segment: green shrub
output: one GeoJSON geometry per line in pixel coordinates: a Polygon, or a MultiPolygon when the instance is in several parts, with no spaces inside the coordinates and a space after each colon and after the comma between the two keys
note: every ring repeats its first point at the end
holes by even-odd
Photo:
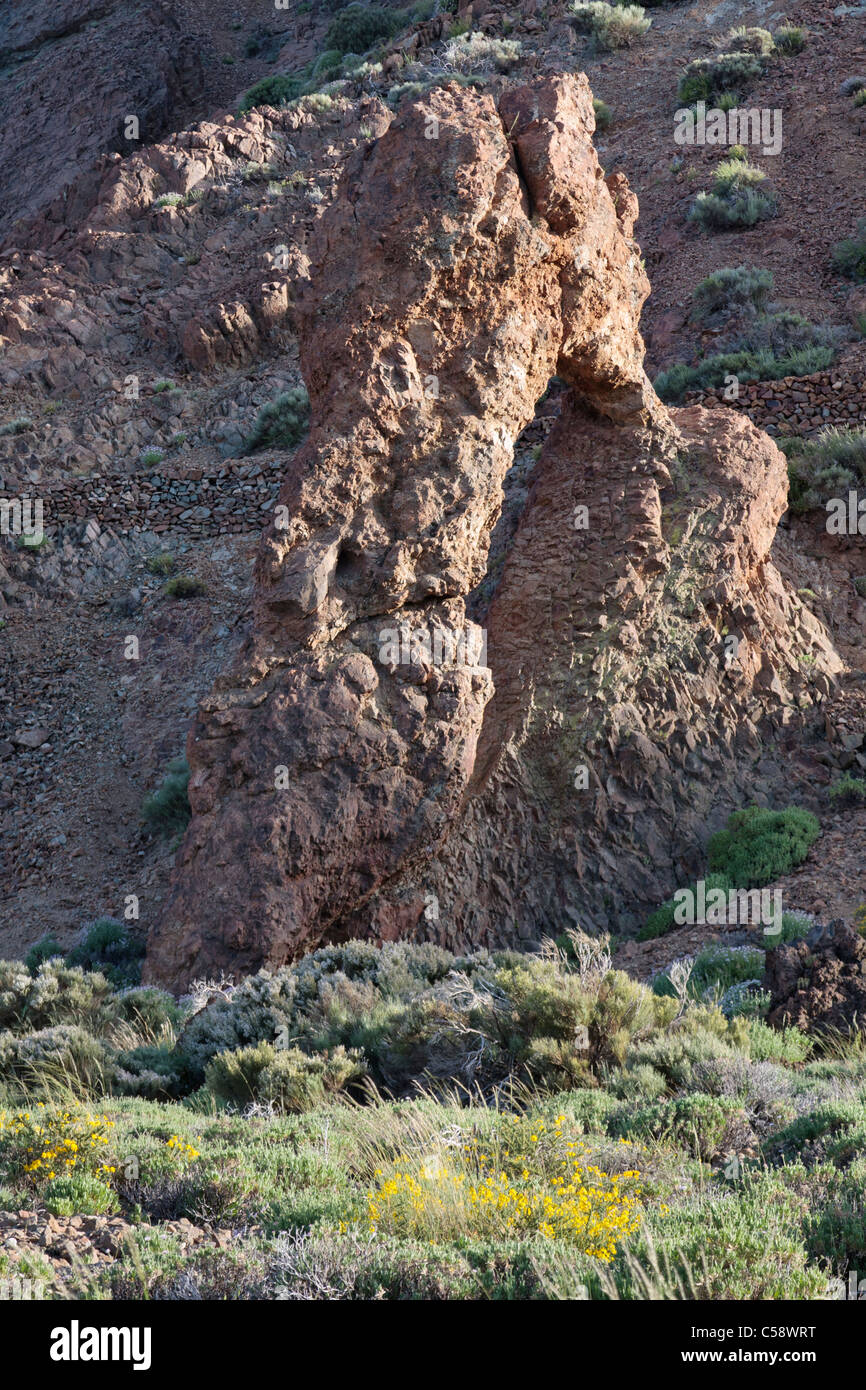
{"type": "Polygon", "coordinates": [[[608,105],[602,100],[598,98],[593,98],[593,105],[597,132],[604,133],[609,129],[612,123],[612,114],[608,105]]]}
{"type": "Polygon", "coordinates": [[[168,580],[163,587],[163,593],[168,597],[176,599],[185,600],[203,595],[206,591],[206,586],[204,582],[195,577],[187,575],[179,575],[168,580]]]}
{"type": "Polygon", "coordinates": [[[795,1027],[778,1030],[771,1028],[760,1019],[750,1019],[748,1023],[748,1048],[750,1057],[756,1062],[775,1062],[790,1066],[799,1066],[807,1059],[812,1049],[812,1041],[795,1027]]]}
{"type": "Polygon", "coordinates": [[[645,35],[652,23],[641,6],[633,4],[608,4],[601,0],[590,0],[590,3],[573,3],[570,19],[573,26],[578,32],[590,35],[595,45],[602,50],[608,51],[627,46],[645,35]]]}
{"type": "Polygon", "coordinates": [[[833,259],[837,271],[847,278],[859,283],[866,281],[866,218],[858,219],[855,236],[839,241],[833,248],[833,259]]]}
{"type": "Polygon", "coordinates": [[[707,229],[728,229],[752,226],[775,215],[779,207],[775,193],[768,192],[759,186],[767,179],[762,170],[738,159],[730,159],[718,164],[712,190],[698,194],[688,216],[707,229]]]}
{"type": "Polygon", "coordinates": [[[850,489],[857,489],[866,478],[866,427],[829,427],[809,438],[797,436],[781,444],[787,457],[790,489],[789,502],[792,511],[799,512],[823,506],[829,498],[844,495],[850,489]]]}
{"type": "Polygon", "coordinates": [[[41,1201],[49,1212],[56,1217],[71,1217],[79,1214],[100,1215],[116,1213],[121,1208],[118,1196],[111,1186],[104,1180],[92,1173],[82,1171],[56,1177],[47,1182],[41,1192],[41,1201]]]}
{"type": "Polygon", "coordinates": [[[303,386],[289,389],[260,411],[252,430],[242,446],[242,454],[247,455],[261,448],[274,448],[295,449],[307,431],[310,411],[309,398],[303,386]]]}
{"type": "Polygon", "coordinates": [[[34,944],[25,956],[24,963],[28,971],[35,975],[43,962],[52,958],[64,956],[64,950],[52,936],[47,935],[34,944]]]}
{"type": "Polygon", "coordinates": [[[328,78],[338,74],[342,66],[342,53],[337,49],[331,49],[320,54],[313,64],[311,75],[311,79],[328,78]]]}
{"type": "Polygon", "coordinates": [[[144,935],[131,931],[126,923],[107,918],[102,918],[93,923],[88,929],[83,941],[66,956],[67,963],[72,966],[79,966],[88,971],[101,971],[117,989],[139,984],[141,973],[141,964],[146,948],[144,935]]]}
{"type": "Polygon", "coordinates": [[[693,293],[693,317],[699,321],[737,313],[762,313],[766,310],[768,299],[773,287],[773,276],[770,271],[753,266],[741,265],[736,267],[724,267],[712,273],[698,284],[693,293]]]}
{"type": "Polygon", "coordinates": [[[820,826],[815,816],[800,808],[775,811],[754,806],[730,815],[726,829],[715,834],[708,843],[708,860],[711,871],[727,874],[734,887],[745,889],[765,886],[786,874],[803,862],[820,832],[820,826]]]}
{"type": "Polygon", "coordinates": [[[724,94],[743,95],[764,70],[765,62],[753,53],[735,51],[692,61],[686,67],[679,81],[677,96],[681,104],[689,105],[698,101],[715,102],[724,94]]]}
{"type": "Polygon", "coordinates": [[[795,55],[802,51],[805,45],[805,31],[799,26],[784,26],[773,32],[773,41],[777,53],[784,55],[795,55]]]}
{"type": "Polygon", "coordinates": [[[167,773],[159,788],[144,800],[141,813],[143,822],[150,831],[165,838],[170,838],[184,831],[191,818],[191,810],[188,797],[190,770],[186,757],[177,757],[169,763],[167,773]]]}
{"type": "Polygon", "coordinates": [[[709,1161],[728,1148],[741,1147],[749,1132],[747,1116],[742,1106],[735,1098],[697,1093],[667,1101],[660,1101],[623,1116],[614,1122],[614,1130],[623,1137],[639,1139],[653,1138],[672,1142],[686,1149],[694,1158],[709,1161]]]}
{"type": "MultiPolygon", "coordinates": [[[[674,895],[649,915],[644,927],[637,933],[637,939],[641,941],[651,940],[668,933],[678,925],[675,919],[676,907],[677,906],[674,895]]],[[[720,889],[726,892],[733,886],[729,878],[724,873],[712,873],[705,878],[706,891],[720,889]]],[[[697,890],[695,882],[689,890],[696,894],[697,890]]]]}
{"type": "Polygon", "coordinates": [[[271,106],[277,108],[284,106],[301,95],[308,80],[307,73],[280,73],[265,77],[251,87],[242,98],[238,112],[243,113],[259,106],[271,106]]]}
{"type": "Polygon", "coordinates": [[[339,1046],[328,1053],[308,1055],[296,1048],[279,1050],[259,1076],[259,1096],[261,1100],[272,1103],[279,1114],[299,1114],[311,1110],[324,1103],[328,1097],[356,1085],[367,1075],[367,1068],[360,1054],[339,1046]]]}
{"type": "Polygon", "coordinates": [[[397,30],[401,21],[400,13],[384,6],[353,4],[337,12],[325,35],[326,50],[338,51],[341,55],[347,53],[364,54],[375,44],[392,36],[397,30]]]}
{"type": "Polygon", "coordinates": [[[261,1042],[229,1052],[221,1052],[212,1057],[205,1070],[205,1083],[209,1091],[218,1098],[240,1107],[246,1106],[259,1098],[261,1073],[276,1059],[277,1051],[271,1042],[261,1042]]]}

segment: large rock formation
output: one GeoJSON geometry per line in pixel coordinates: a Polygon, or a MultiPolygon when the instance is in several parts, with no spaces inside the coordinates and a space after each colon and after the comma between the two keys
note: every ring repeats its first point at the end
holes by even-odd
{"type": "Polygon", "coordinates": [[[592,145],[592,99],[585,77],[557,76],[491,96],[451,85],[403,108],[385,133],[350,159],[337,197],[319,223],[297,309],[301,360],[313,407],[310,438],[294,458],[259,556],[253,634],[239,662],[202,706],[188,743],[193,819],[147,960],[148,977],[178,984],[217,967],[243,972],[348,934],[425,933],[455,946],[538,936],[581,921],[592,927],[659,898],[696,842],[708,810],[735,795],[739,777],[760,755],[762,716],[795,697],[808,704],[798,658],[805,647],[819,676],[840,665],[822,632],[766,560],[787,491],[783,456],[748,421],[694,409],[669,416],[644,376],[638,318],[649,287],[631,235],[637,207],[621,176],[605,181],[592,145]],[[555,373],[569,386],[488,616],[476,601],[515,443],[555,373]]]}

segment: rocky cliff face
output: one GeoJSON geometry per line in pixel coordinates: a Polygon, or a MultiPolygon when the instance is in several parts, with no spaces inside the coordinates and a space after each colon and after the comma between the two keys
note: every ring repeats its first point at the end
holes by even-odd
{"type": "Polygon", "coordinates": [[[202,95],[204,79],[200,43],[184,34],[171,8],[157,0],[51,0],[38,0],[32,5],[9,5],[0,19],[0,195],[0,242],[19,224],[60,198],[73,217],[81,215],[88,207],[99,181],[94,161],[107,151],[130,151],[156,139],[202,95]],[[74,72],[75,94],[70,97],[70,75],[74,72]],[[128,126],[128,117],[135,117],[138,127],[128,126]]]}
{"type": "Polygon", "coordinates": [[[385,132],[350,156],[336,198],[317,224],[296,306],[302,367],[312,400],[312,432],[292,462],[258,558],[254,631],[240,659],[201,707],[189,740],[193,818],[147,961],[148,977],[176,984],[222,967],[243,973],[344,935],[422,933],[456,946],[542,936],[580,922],[598,927],[662,897],[715,807],[764,774],[762,721],[786,700],[808,702],[799,670],[804,651],[828,684],[840,663],[824,634],[766,559],[787,492],[782,454],[746,420],[695,408],[668,414],[648,386],[637,323],[649,286],[631,238],[637,205],[621,176],[605,181],[592,145],[592,100],[585,77],[558,76],[507,89],[499,99],[453,85],[403,107],[385,132]],[[514,445],[555,373],[568,386],[490,609],[478,598],[514,445]]]}

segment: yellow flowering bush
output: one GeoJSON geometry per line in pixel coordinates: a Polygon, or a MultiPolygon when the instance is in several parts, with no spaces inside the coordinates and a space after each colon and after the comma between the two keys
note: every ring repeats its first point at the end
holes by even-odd
{"type": "Polygon", "coordinates": [[[173,1156],[177,1157],[183,1163],[195,1161],[200,1156],[198,1151],[180,1136],[173,1134],[166,1142],[166,1147],[171,1151],[173,1156]]]}
{"type": "Polygon", "coordinates": [[[428,1155],[400,1155],[388,1169],[377,1169],[367,1197],[370,1231],[440,1241],[465,1237],[535,1237],[568,1242],[584,1253],[607,1263],[613,1259],[620,1241],[638,1229],[643,1215],[641,1174],[630,1167],[615,1175],[604,1171],[591,1161],[584,1141],[563,1131],[565,1116],[558,1116],[552,1127],[514,1115],[512,1135],[508,1134],[508,1120],[504,1118],[492,1143],[471,1137],[444,1145],[428,1155]]]}
{"type": "Polygon", "coordinates": [[[35,1111],[0,1112],[0,1152],[15,1176],[24,1176],[35,1185],[77,1172],[85,1172],[106,1175],[115,1172],[115,1166],[106,1161],[110,1131],[115,1125],[106,1115],[93,1115],[77,1106],[59,1110],[40,1104],[35,1111]]]}

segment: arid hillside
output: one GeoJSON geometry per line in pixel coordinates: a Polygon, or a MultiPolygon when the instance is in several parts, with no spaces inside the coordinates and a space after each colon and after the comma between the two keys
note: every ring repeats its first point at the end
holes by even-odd
{"type": "Polygon", "coordinates": [[[68,942],[95,916],[119,917],[134,898],[163,980],[240,959],[246,966],[342,935],[425,935],[453,947],[535,939],[573,924],[630,934],[700,863],[707,835],[748,800],[817,810],[832,876],[800,881],[796,906],[850,916],[865,895],[830,783],[863,767],[863,538],[828,534],[816,483],[790,509],[784,456],[744,416],[780,440],[862,428],[866,292],[833,256],[864,215],[866,17],[855,7],[671,3],[646,9],[651,26],[614,48],[560,3],[362,11],[189,4],[12,6],[0,22],[4,146],[0,273],[0,462],[4,497],[43,501],[44,542],[1,541],[0,930],[12,951],[49,932],[68,942]],[[685,67],[729,51],[737,27],[775,34],[800,26],[802,46],[747,38],[743,104],[782,116],[779,152],[746,151],[773,210],[750,226],[710,227],[691,216],[729,150],[674,139],[685,67]],[[418,646],[383,672],[380,631],[430,622],[437,631],[482,633],[486,656],[442,677],[418,646]],[[194,821],[178,853],[183,819],[164,836],[140,809],[186,751],[194,821]],[[702,307],[697,287],[722,266],[770,273],[744,296],[702,307]],[[749,354],[733,399],[702,365],[726,352],[749,354]],[[57,96],[71,66],[77,74],[75,110],[57,96]],[[663,404],[647,380],[679,368],[663,404]],[[564,81],[582,96],[544,105],[564,81]]]}

